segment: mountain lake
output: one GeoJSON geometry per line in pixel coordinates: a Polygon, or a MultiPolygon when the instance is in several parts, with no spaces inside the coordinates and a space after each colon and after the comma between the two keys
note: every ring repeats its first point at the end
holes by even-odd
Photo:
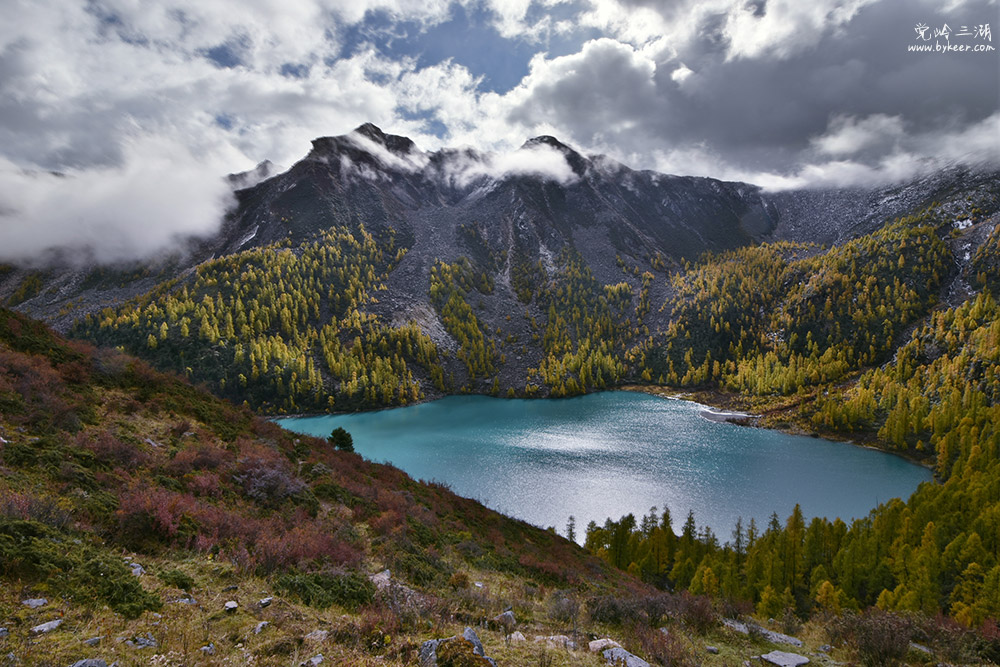
{"type": "Polygon", "coordinates": [[[722,542],[728,540],[739,516],[745,527],[753,516],[762,531],[774,511],[783,523],[798,502],[807,520],[814,516],[849,519],[865,516],[880,502],[910,495],[921,482],[932,479],[931,471],[897,456],[853,445],[706,419],[704,405],[627,391],[612,391],[565,399],[504,399],[480,396],[453,396],[412,406],[362,413],[276,419],[289,430],[326,438],[336,426],[351,432],[356,452],[373,461],[390,463],[417,479],[445,483],[455,492],[511,516],[564,533],[569,516],[575,516],[577,539],[582,542],[587,524],[632,513],[639,519],[653,507],[670,509],[675,531],[679,531],[690,509],[699,527],[709,525],[722,542]]]}

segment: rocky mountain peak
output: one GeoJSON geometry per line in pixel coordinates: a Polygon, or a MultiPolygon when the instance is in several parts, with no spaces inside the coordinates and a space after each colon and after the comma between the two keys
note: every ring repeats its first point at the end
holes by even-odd
{"type": "Polygon", "coordinates": [[[577,176],[581,176],[585,173],[587,166],[587,159],[571,147],[563,143],[556,138],[550,135],[541,135],[527,140],[521,147],[522,150],[536,148],[542,146],[546,146],[557,150],[563,154],[571,168],[577,176]]]}
{"type": "Polygon", "coordinates": [[[355,129],[353,133],[360,135],[373,141],[385,147],[391,152],[399,154],[407,154],[417,150],[415,143],[407,137],[398,135],[386,134],[377,126],[370,122],[366,122],[355,129]]]}

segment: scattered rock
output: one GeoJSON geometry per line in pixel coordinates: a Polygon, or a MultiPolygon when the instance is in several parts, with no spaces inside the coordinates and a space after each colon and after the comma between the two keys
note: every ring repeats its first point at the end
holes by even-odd
{"type": "Polygon", "coordinates": [[[230,600],[225,603],[224,608],[226,612],[235,612],[238,607],[238,602],[230,600]]]}
{"type": "Polygon", "coordinates": [[[536,643],[545,643],[548,648],[554,648],[575,649],[576,645],[574,641],[567,636],[563,635],[558,635],[546,636],[536,635],[534,641],[536,643]]]}
{"type": "Polygon", "coordinates": [[[613,647],[605,650],[602,655],[609,665],[628,667],[651,667],[650,663],[627,651],[620,647],[613,647]]]}
{"type": "Polygon", "coordinates": [[[0,638],[6,638],[9,634],[9,630],[5,627],[0,627],[0,638]]]}
{"type": "Polygon", "coordinates": [[[221,592],[228,592],[238,590],[238,586],[236,585],[231,585],[224,587],[221,592]]]}
{"type": "Polygon", "coordinates": [[[269,606],[273,601],[273,597],[268,597],[260,599],[258,604],[261,608],[265,608],[269,606]]]}
{"type": "Polygon", "coordinates": [[[710,645],[706,645],[705,650],[709,653],[715,655],[719,654],[719,650],[717,647],[710,645]]]}
{"type": "Polygon", "coordinates": [[[495,626],[503,629],[508,633],[510,633],[516,625],[516,619],[512,611],[508,610],[494,617],[491,622],[495,626]]]}
{"type": "Polygon", "coordinates": [[[170,603],[175,604],[183,604],[194,605],[198,602],[192,597],[190,595],[183,597],[170,601],[170,603]]]}
{"type": "Polygon", "coordinates": [[[255,626],[254,630],[254,634],[258,634],[271,624],[267,621],[261,621],[255,626]]]}
{"type": "Polygon", "coordinates": [[[317,629],[307,634],[304,639],[308,641],[319,642],[326,641],[330,632],[326,630],[321,630],[317,629]]]}
{"type": "Polygon", "coordinates": [[[90,638],[83,641],[84,644],[90,646],[98,646],[103,638],[102,636],[97,636],[90,638]]]}
{"type": "Polygon", "coordinates": [[[508,639],[512,642],[522,642],[526,641],[525,636],[519,631],[515,631],[509,635],[508,639]]]}
{"type": "Polygon", "coordinates": [[[300,663],[300,667],[315,667],[321,664],[324,660],[324,656],[321,654],[317,654],[308,660],[300,663]]]}
{"type": "Polygon", "coordinates": [[[125,644],[135,649],[156,648],[158,647],[158,642],[149,632],[144,636],[137,636],[133,639],[127,640],[125,644]]]}
{"type": "Polygon", "coordinates": [[[35,609],[43,606],[48,603],[48,600],[44,598],[30,598],[21,601],[22,605],[26,606],[32,609],[35,609]]]}
{"type": "Polygon", "coordinates": [[[482,588],[484,584],[482,583],[484,582],[476,581],[473,585],[478,588],[482,588]]]}
{"type": "Polygon", "coordinates": [[[909,647],[910,649],[927,655],[931,655],[932,651],[927,647],[910,641],[909,647]]]}
{"type": "Polygon", "coordinates": [[[91,659],[83,659],[74,663],[69,667],[108,667],[108,666],[105,660],[101,659],[89,658],[91,659]]]}
{"type": "Polygon", "coordinates": [[[773,651],[760,657],[762,660],[778,667],[797,667],[809,663],[809,658],[798,654],[781,651],[773,651]]]}
{"type": "Polygon", "coordinates": [[[418,657],[421,667],[436,667],[437,661],[436,651],[442,640],[426,640],[421,646],[418,657]]]}
{"type": "Polygon", "coordinates": [[[63,619],[58,619],[51,621],[32,627],[30,631],[33,634],[41,634],[49,632],[56,629],[63,623],[63,619]]]}
{"type": "Polygon", "coordinates": [[[377,590],[383,590],[391,585],[391,573],[389,569],[386,569],[378,573],[369,576],[369,580],[374,584],[377,590]]]}
{"type": "Polygon", "coordinates": [[[481,656],[486,655],[482,644],[475,631],[470,627],[465,627],[462,637],[471,643],[473,646],[474,653],[481,656]]]}
{"type": "Polygon", "coordinates": [[[797,638],[787,635],[769,630],[764,628],[759,628],[761,635],[768,640],[774,643],[786,644],[798,647],[803,647],[803,642],[797,638]]]}
{"type": "Polygon", "coordinates": [[[724,618],[721,622],[726,627],[742,634],[749,634],[750,630],[746,624],[733,619],[728,619],[724,618]]]}
{"type": "Polygon", "coordinates": [[[824,644],[824,645],[819,646],[817,650],[820,652],[824,653],[828,653],[833,650],[833,646],[832,646],[828,644],[824,644]]]}
{"type": "Polygon", "coordinates": [[[466,627],[461,636],[455,636],[443,639],[427,640],[421,646],[419,654],[419,664],[423,667],[437,667],[439,653],[446,664],[480,664],[496,667],[496,663],[492,658],[486,657],[482,644],[472,627],[466,627]],[[455,660],[463,660],[459,663],[455,660]]]}
{"type": "Polygon", "coordinates": [[[214,643],[209,643],[208,645],[204,646],[199,649],[202,653],[208,656],[211,656],[215,654],[215,648],[214,643]]]}
{"type": "Polygon", "coordinates": [[[603,638],[591,641],[588,645],[589,651],[595,653],[601,652],[610,648],[619,648],[620,644],[609,638],[603,638]]]}
{"type": "Polygon", "coordinates": [[[161,448],[162,446],[161,444],[147,437],[144,441],[151,446],[155,448],[161,448]]]}
{"type": "Polygon", "coordinates": [[[142,565],[134,562],[130,564],[131,572],[134,576],[139,577],[145,574],[146,572],[142,565]]]}

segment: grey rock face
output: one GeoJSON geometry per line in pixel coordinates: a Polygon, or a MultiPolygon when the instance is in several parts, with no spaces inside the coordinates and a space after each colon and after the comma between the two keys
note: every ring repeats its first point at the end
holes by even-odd
{"type": "Polygon", "coordinates": [[[781,651],[773,651],[760,657],[762,660],[778,667],[797,667],[809,663],[809,658],[798,654],[781,651]]]}
{"type": "Polygon", "coordinates": [[[650,663],[619,647],[616,647],[605,650],[602,655],[609,665],[621,665],[624,667],[651,667],[650,663]]]}
{"type": "Polygon", "coordinates": [[[484,656],[485,652],[481,642],[475,631],[470,627],[466,627],[463,632],[463,637],[471,643],[472,643],[475,655],[484,656]]]}
{"type": "Polygon", "coordinates": [[[135,649],[158,648],[158,641],[149,633],[144,636],[138,636],[133,639],[127,640],[125,644],[135,649]]]}
{"type": "Polygon", "coordinates": [[[22,605],[34,609],[41,607],[47,604],[48,600],[44,598],[30,598],[21,601],[22,605]]]}
{"type": "Polygon", "coordinates": [[[31,628],[30,632],[33,634],[41,634],[49,632],[56,629],[63,623],[63,619],[58,619],[37,625],[31,628]]]}

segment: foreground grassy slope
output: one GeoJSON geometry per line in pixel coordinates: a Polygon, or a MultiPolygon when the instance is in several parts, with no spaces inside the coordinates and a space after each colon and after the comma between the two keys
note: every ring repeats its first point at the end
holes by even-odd
{"type": "Polygon", "coordinates": [[[526,620],[553,589],[581,597],[603,593],[631,595],[647,589],[565,539],[498,514],[439,485],[415,482],[393,467],[368,463],[355,454],[336,451],[327,441],[296,436],[124,354],[63,340],[40,324],[8,311],[0,311],[0,578],[0,626],[9,630],[0,642],[28,664],[56,664],[92,654],[124,659],[124,664],[144,663],[143,654],[115,639],[150,632],[164,650],[184,662],[210,642],[237,664],[248,654],[264,664],[292,664],[294,655],[310,650],[302,636],[320,626],[339,639],[325,647],[355,665],[378,656],[405,662],[422,639],[446,634],[452,624],[482,620],[513,603],[526,620]],[[366,575],[388,567],[399,587],[388,597],[379,593],[366,575]],[[34,639],[28,630],[37,623],[62,617],[62,628],[34,639]],[[21,598],[46,597],[50,603],[34,611],[20,604],[21,598]],[[240,602],[239,611],[226,615],[221,604],[230,599],[240,602]],[[267,633],[250,633],[261,619],[272,623],[267,633]],[[276,599],[265,611],[254,603],[267,595],[276,599]],[[104,636],[97,648],[80,643],[91,636],[104,636]],[[146,574],[134,576],[131,563],[141,563],[146,574]],[[184,604],[189,591],[199,604],[184,604]]]}

